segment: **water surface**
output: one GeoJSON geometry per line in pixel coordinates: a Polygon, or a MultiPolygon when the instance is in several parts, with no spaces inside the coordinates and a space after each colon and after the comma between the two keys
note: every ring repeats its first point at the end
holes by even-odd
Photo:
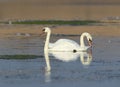
{"type": "MultiPolygon", "coordinates": [[[[92,60],[89,65],[84,65],[80,60],[80,56],[75,56],[77,57],[75,60],[71,61],[65,61],[59,60],[52,55],[49,55],[50,60],[51,64],[51,72],[46,72],[45,69],[46,66],[45,59],[43,51],[44,41],[45,38],[41,38],[39,35],[37,36],[21,37],[14,35],[8,35],[8,37],[0,38],[0,55],[13,55],[20,54],[39,55],[43,55],[43,58],[42,56],[35,59],[15,60],[16,59],[12,60],[1,59],[0,62],[0,86],[3,87],[34,87],[32,86],[41,87],[81,87],[79,86],[88,87],[103,87],[107,86],[112,87],[118,87],[120,84],[120,52],[119,54],[120,48],[120,38],[118,37],[103,37],[93,36],[92,60]]],[[[51,38],[51,42],[53,42],[60,38],[69,38],[79,42],[79,36],[54,36],[54,34],[51,38]]]]}

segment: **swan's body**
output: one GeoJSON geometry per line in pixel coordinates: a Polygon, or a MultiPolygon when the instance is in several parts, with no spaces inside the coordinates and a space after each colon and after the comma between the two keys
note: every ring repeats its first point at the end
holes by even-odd
{"type": "Polygon", "coordinates": [[[54,43],[49,43],[51,32],[50,28],[46,27],[44,28],[44,32],[47,32],[47,35],[45,44],[44,51],[48,50],[51,51],[73,51],[71,52],[75,51],[73,52],[80,51],[85,51],[91,46],[85,46],[84,41],[84,37],[87,37],[88,41],[90,41],[91,43],[92,39],[92,38],[90,34],[85,32],[85,33],[82,34],[80,38],[80,45],[74,41],[69,39],[60,39],[58,40],[54,43]]]}
{"type": "Polygon", "coordinates": [[[61,39],[57,40],[55,43],[51,43],[49,46],[49,51],[73,51],[73,49],[81,48],[80,47],[75,41],[67,39],[61,39]]]}

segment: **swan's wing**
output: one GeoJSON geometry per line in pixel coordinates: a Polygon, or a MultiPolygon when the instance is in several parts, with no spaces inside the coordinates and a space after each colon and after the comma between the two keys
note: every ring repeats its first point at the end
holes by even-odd
{"type": "Polygon", "coordinates": [[[50,46],[52,47],[51,50],[58,51],[73,51],[74,49],[78,49],[80,47],[79,44],[78,45],[75,41],[67,39],[60,39],[53,44],[50,46]]]}
{"type": "Polygon", "coordinates": [[[55,45],[62,44],[69,44],[77,46],[79,46],[79,44],[72,40],[68,39],[60,39],[56,41],[55,44],[55,45]]]}
{"type": "Polygon", "coordinates": [[[63,45],[63,43],[64,43],[68,40],[66,39],[60,39],[58,40],[54,43],[49,43],[49,48],[54,48],[52,47],[57,46],[61,44],[63,45]]]}

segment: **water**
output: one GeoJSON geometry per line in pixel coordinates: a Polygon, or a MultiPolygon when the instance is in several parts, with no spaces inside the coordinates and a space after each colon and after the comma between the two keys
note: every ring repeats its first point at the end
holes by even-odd
{"type": "MultiPolygon", "coordinates": [[[[107,87],[105,86],[114,87],[118,87],[120,84],[120,52],[119,54],[120,46],[120,38],[118,37],[103,37],[93,36],[93,45],[91,59],[90,63],[86,65],[81,61],[81,54],[73,54],[75,58],[71,58],[73,59],[69,61],[61,60],[50,54],[47,56],[50,58],[51,72],[47,72],[45,69],[46,65],[44,57],[37,58],[35,59],[15,60],[9,60],[1,59],[0,62],[0,87],[34,87],[32,86],[39,87],[81,87],[79,86],[88,87],[107,87]]],[[[45,38],[40,38],[40,36],[35,36],[35,35],[27,37],[21,37],[14,35],[8,35],[7,37],[1,38],[0,39],[0,55],[14,55],[18,54],[41,55],[45,56],[44,55],[43,51],[44,41],[45,38]]],[[[56,40],[60,38],[69,38],[79,42],[79,36],[52,36],[51,38],[51,42],[56,40]]]]}

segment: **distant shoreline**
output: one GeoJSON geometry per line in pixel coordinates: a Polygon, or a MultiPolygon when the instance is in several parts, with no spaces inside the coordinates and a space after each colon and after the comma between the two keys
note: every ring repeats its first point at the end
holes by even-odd
{"type": "Polygon", "coordinates": [[[77,20],[81,19],[90,20],[100,20],[104,19],[108,17],[116,17],[120,16],[120,10],[119,12],[120,5],[118,4],[120,4],[119,0],[110,1],[106,0],[108,1],[103,0],[101,1],[91,0],[93,1],[87,0],[69,0],[71,1],[66,0],[62,0],[58,1],[54,0],[20,0],[13,0],[13,2],[9,2],[9,3],[6,2],[2,3],[1,1],[0,6],[0,20],[19,20],[17,19],[24,20],[57,20],[55,19],[62,20],[77,20]],[[97,5],[93,5],[92,3],[98,3],[97,5]],[[80,4],[80,3],[84,3],[82,4],[84,5],[80,4]],[[84,4],[85,2],[86,4],[85,6],[84,4]],[[100,4],[102,5],[99,5],[100,4]],[[110,5],[107,5],[108,4],[110,5]]]}
{"type": "MultiPolygon", "coordinates": [[[[51,27],[52,33],[53,34],[58,35],[62,34],[60,35],[80,35],[84,32],[88,32],[94,36],[109,36],[113,37],[116,36],[114,37],[118,36],[119,38],[120,34],[120,25],[114,25],[98,26],[99,25],[95,26],[96,25],[92,26],[88,26],[90,25],[84,26],[67,26],[69,25],[63,26],[56,26],[52,27],[52,25],[46,25],[47,26],[50,27],[51,27]]],[[[6,24],[8,25],[0,25],[0,38],[5,37],[7,37],[9,34],[15,36],[16,33],[28,33],[34,35],[40,35],[42,32],[43,27],[45,27],[45,26],[45,25],[10,25],[6,24]]]]}

